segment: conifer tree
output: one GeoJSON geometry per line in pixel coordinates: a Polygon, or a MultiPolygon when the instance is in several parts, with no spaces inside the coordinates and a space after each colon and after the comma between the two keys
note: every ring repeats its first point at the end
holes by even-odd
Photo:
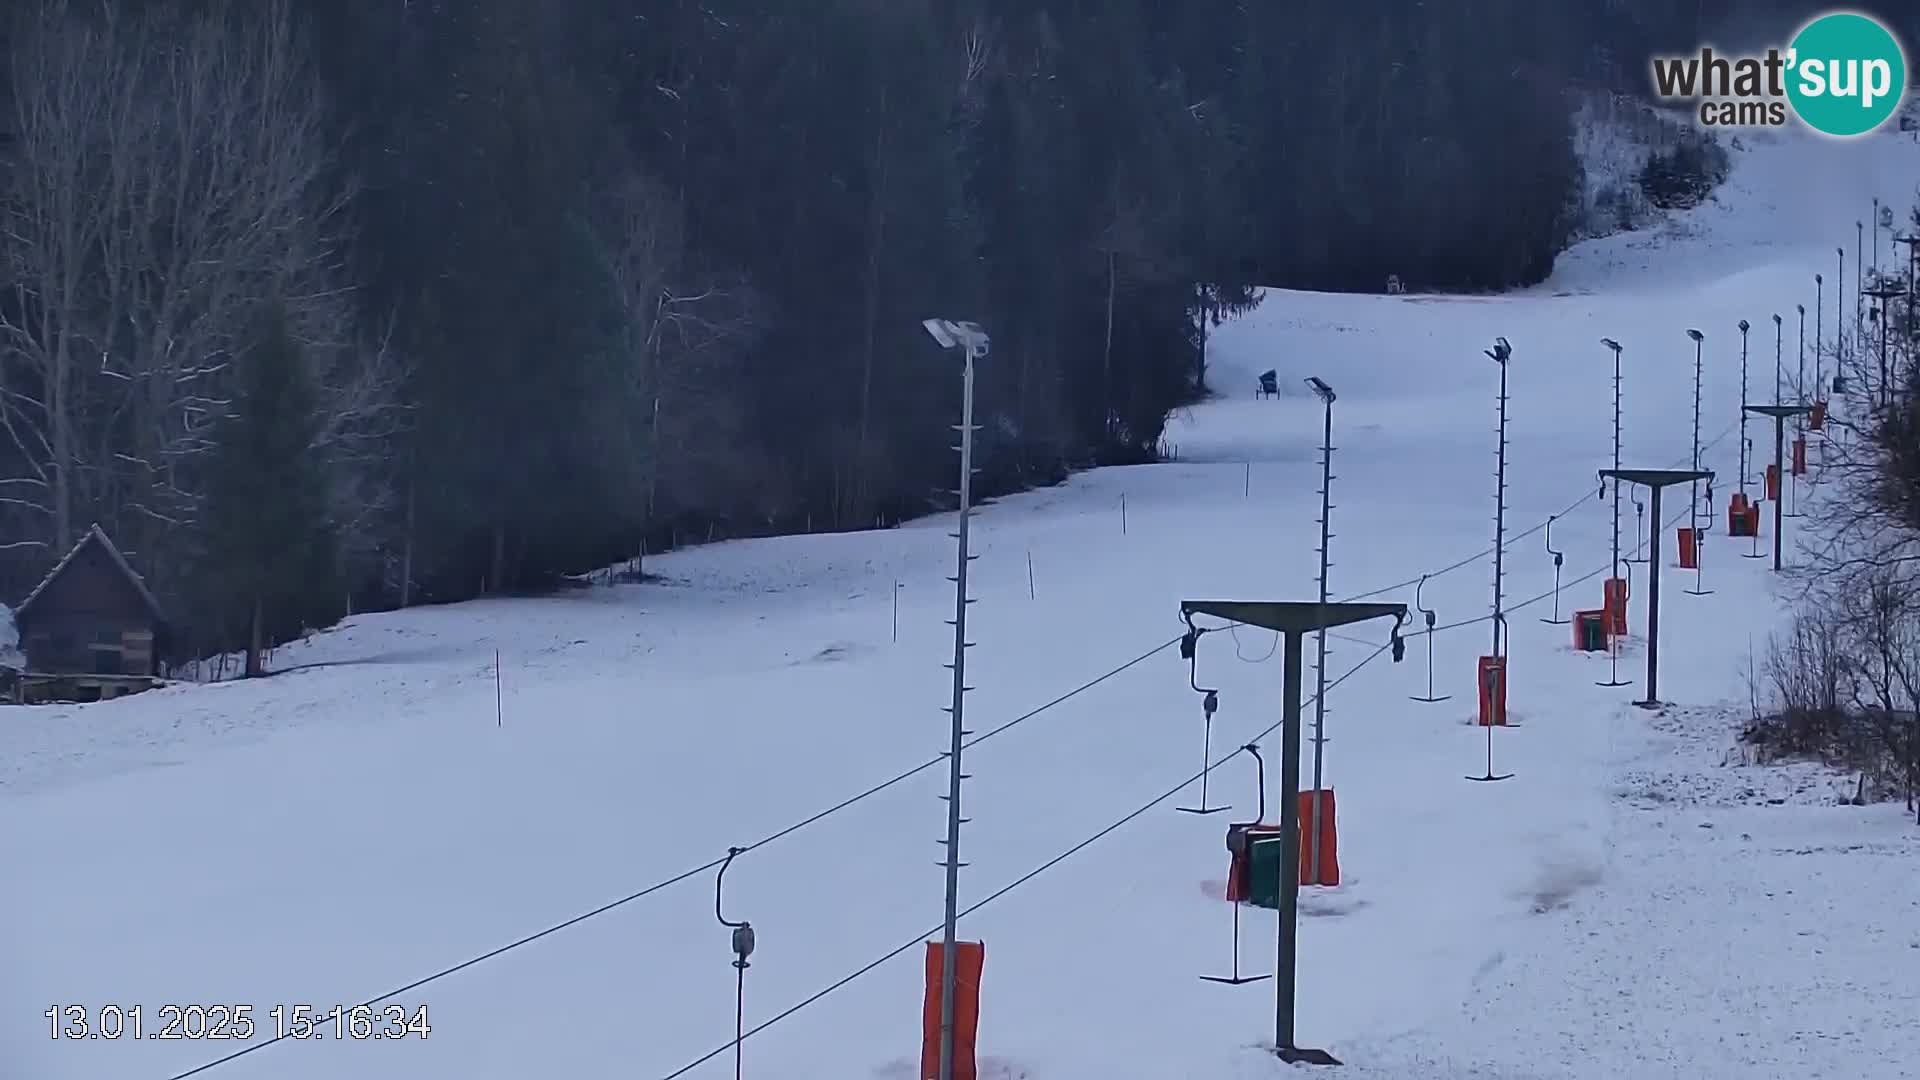
{"type": "Polygon", "coordinates": [[[319,424],[316,394],[300,348],[287,325],[283,309],[270,308],[256,345],[240,358],[233,410],[218,424],[210,462],[202,527],[203,577],[226,617],[242,619],[247,627],[246,674],[250,677],[264,674],[263,655],[274,626],[298,628],[300,620],[331,591],[328,585],[335,563],[324,475],[311,450],[319,424]]]}

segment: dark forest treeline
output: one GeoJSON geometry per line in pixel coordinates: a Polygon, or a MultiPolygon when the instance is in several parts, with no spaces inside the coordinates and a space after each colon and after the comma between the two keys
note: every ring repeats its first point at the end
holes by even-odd
{"type": "Polygon", "coordinates": [[[1579,82],[1640,90],[1648,51],[1691,47],[1736,5],[1635,0],[1569,6],[1506,0],[1335,2],[1100,0],[248,0],[10,1],[8,8],[0,359],[0,594],[15,598],[95,519],[121,542],[187,628],[186,649],[238,642],[255,609],[282,635],[362,607],[530,587],[689,537],[864,527],[927,511],[949,479],[959,373],[919,329],[928,315],[979,319],[995,337],[980,383],[982,485],[995,492],[1052,481],[1085,464],[1152,459],[1169,409],[1205,391],[1202,325],[1246,306],[1255,284],[1372,290],[1393,273],[1423,289],[1495,289],[1542,279],[1569,234],[1579,178],[1566,87],[1579,82]],[[291,456],[273,430],[301,432],[308,453],[291,456]]]}

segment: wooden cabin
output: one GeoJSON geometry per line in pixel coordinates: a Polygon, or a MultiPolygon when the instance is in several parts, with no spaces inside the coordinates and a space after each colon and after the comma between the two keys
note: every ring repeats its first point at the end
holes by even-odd
{"type": "Polygon", "coordinates": [[[85,700],[112,697],[152,686],[158,671],[158,651],[164,637],[166,622],[155,598],[118,549],[96,523],[15,609],[15,620],[26,665],[20,680],[27,696],[85,700]],[[32,693],[38,685],[44,693],[32,693]]]}

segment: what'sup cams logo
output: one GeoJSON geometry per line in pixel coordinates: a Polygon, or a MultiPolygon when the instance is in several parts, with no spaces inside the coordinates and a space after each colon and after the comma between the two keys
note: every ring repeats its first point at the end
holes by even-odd
{"type": "Polygon", "coordinates": [[[1653,58],[1652,67],[1655,92],[1663,99],[1696,102],[1701,124],[1716,127],[1785,126],[1791,113],[1814,130],[1834,137],[1855,137],[1877,129],[1898,111],[1907,88],[1907,68],[1902,46],[1887,27],[1871,17],[1849,12],[1824,14],[1804,26],[1784,49],[1771,47],[1763,55],[1723,56],[1706,47],[1696,55],[1653,58]]]}

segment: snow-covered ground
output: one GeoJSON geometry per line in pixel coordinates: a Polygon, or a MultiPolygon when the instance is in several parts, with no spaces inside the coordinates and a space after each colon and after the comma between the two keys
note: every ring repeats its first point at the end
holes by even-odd
{"type": "MultiPolygon", "coordinates": [[[[1611,335],[1625,344],[1627,464],[1685,463],[1693,436],[1691,326],[1708,333],[1702,433],[1721,508],[1735,484],[1739,319],[1754,323],[1753,381],[1767,380],[1770,314],[1788,318],[1786,365],[1795,364],[1795,313],[1875,195],[1905,203],[1920,172],[1920,147],[1893,134],[1853,143],[1750,138],[1720,199],[1658,231],[1583,244],[1540,289],[1479,299],[1278,294],[1215,338],[1215,379],[1230,395],[1176,419],[1176,463],[1096,472],[983,509],[976,523],[969,726],[987,733],[1146,653],[1143,660],[969,751],[963,881],[964,934],[987,941],[981,1052],[1005,1080],[1220,1080],[1271,1076],[1272,983],[1233,989],[1200,980],[1230,965],[1223,826],[1253,811],[1253,765],[1242,754],[1212,776],[1233,814],[1184,816],[1198,790],[1179,792],[1029,880],[1028,874],[1163,795],[1199,767],[1200,705],[1173,643],[1182,598],[1310,598],[1314,586],[1320,405],[1308,396],[1251,401],[1254,371],[1321,376],[1337,388],[1333,594],[1345,598],[1459,564],[1424,587],[1443,624],[1483,618],[1491,599],[1492,491],[1496,335],[1512,340],[1507,580],[1514,719],[1492,744],[1504,784],[1467,783],[1486,766],[1471,671],[1491,640],[1485,620],[1434,636],[1441,704],[1424,704],[1426,641],[1369,663],[1328,696],[1327,778],[1339,797],[1343,885],[1305,897],[1298,1032],[1366,1077],[1899,1077],[1920,1060],[1920,849],[1896,808],[1838,808],[1821,773],[1727,764],[1744,671],[1792,591],[1722,537],[1708,544],[1704,597],[1665,575],[1663,715],[1625,705],[1644,688],[1602,689],[1609,661],[1575,652],[1554,614],[1544,521],[1567,562],[1559,615],[1598,605],[1611,521],[1594,473],[1611,458],[1611,335]]],[[[251,1044],[193,1040],[53,1040],[44,1009],[164,1006],[249,1004],[264,1035],[275,1005],[355,1005],[717,860],[935,757],[946,740],[950,519],[887,532],[727,543],[654,560],[669,582],[369,616],[281,651],[273,680],[172,688],[105,705],[0,711],[0,1078],[175,1077],[251,1044]]],[[[391,1043],[289,1039],[196,1074],[213,1078],[664,1078],[732,1038],[734,973],[707,870],[393,997],[429,1011],[433,1033],[391,1043]]],[[[726,910],[760,935],[745,989],[749,1027],[775,1017],[939,923],[944,771],[938,764],[740,857],[727,876],[726,910]]],[[[916,944],[746,1042],[746,1075],[788,1080],[913,1077],[923,964],[916,944]]],[[[1221,691],[1213,747],[1222,754],[1277,722],[1281,668],[1269,633],[1245,629],[1203,638],[1197,678],[1221,691]]],[[[1373,656],[1389,627],[1372,623],[1332,641],[1330,676],[1373,656]]],[[[1247,909],[1243,966],[1269,970],[1273,916],[1247,909]]],[[[1642,677],[1637,637],[1620,670],[1642,677]]],[[[685,1075],[725,1075],[727,1054],[685,1075]]]]}

